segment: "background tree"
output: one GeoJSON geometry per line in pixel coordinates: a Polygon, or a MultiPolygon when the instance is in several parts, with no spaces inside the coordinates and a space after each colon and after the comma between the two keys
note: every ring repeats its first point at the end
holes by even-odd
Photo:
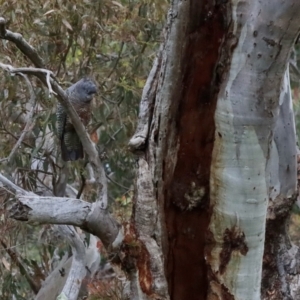
{"type": "MultiPolygon", "coordinates": [[[[98,155],[60,87],[51,77],[49,72],[34,70],[34,74],[58,95],[58,100],[65,105],[89,157],[88,171],[91,190],[83,199],[98,200],[92,204],[74,199],[38,197],[14,185],[2,176],[2,182],[19,193],[17,202],[10,211],[15,219],[47,223],[76,225],[100,238],[110,253],[114,255],[113,262],[122,266],[128,281],[122,296],[133,299],[296,299],[299,293],[298,278],[298,248],[289,243],[285,225],[292,205],[296,198],[296,154],[295,129],[291,103],[288,69],[289,58],[300,28],[297,21],[300,5],[292,1],[261,2],[257,1],[216,2],[204,1],[172,1],[163,41],[143,91],[136,133],[130,141],[130,146],[139,156],[132,220],[123,226],[124,236],[115,219],[106,212],[106,185],[98,155]],[[54,210],[59,206],[65,214],[54,210]]],[[[60,227],[60,231],[68,238],[73,250],[73,268],[79,279],[83,263],[82,256],[85,251],[77,231],[68,227],[60,227]]],[[[35,53],[29,53],[28,57],[37,68],[43,66],[35,53]]],[[[30,73],[28,69],[18,70],[2,65],[9,72],[30,73]]],[[[3,38],[10,39],[3,26],[0,32],[3,38]]],[[[90,132],[93,139],[97,141],[96,126],[90,132]]],[[[63,24],[70,30],[72,24],[65,20],[63,24]]],[[[68,280],[63,290],[67,293],[68,280]]],[[[59,165],[63,174],[65,167],[59,165]]],[[[9,39],[17,44],[19,40],[9,39]]],[[[85,173],[79,169],[76,174],[85,173]]]]}

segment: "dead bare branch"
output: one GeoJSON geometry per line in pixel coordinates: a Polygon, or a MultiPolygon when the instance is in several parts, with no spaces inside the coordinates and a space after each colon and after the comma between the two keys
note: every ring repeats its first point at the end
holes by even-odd
{"type": "MultiPolygon", "coordinates": [[[[44,223],[51,224],[66,224],[78,226],[87,231],[99,237],[105,247],[111,252],[115,251],[118,252],[120,246],[123,241],[124,236],[122,227],[116,221],[107,211],[102,209],[95,203],[91,204],[81,200],[77,199],[53,197],[40,197],[24,190],[13,183],[0,173],[0,181],[5,185],[16,192],[18,200],[10,209],[10,217],[22,221],[27,221],[36,224],[44,223]]],[[[75,274],[68,278],[69,284],[64,286],[64,293],[69,292],[68,297],[74,294],[75,290],[74,283],[79,289],[78,282],[78,278],[82,278],[83,274],[82,269],[84,265],[84,260],[82,260],[82,249],[81,245],[82,241],[78,241],[72,240],[75,259],[71,268],[71,274],[75,274]],[[69,287],[73,285],[74,291],[69,287]]],[[[63,236],[65,226],[59,226],[59,231],[61,227],[63,236]]],[[[78,299],[76,298],[67,298],[70,299],[78,299]]]]}
{"type": "Polygon", "coordinates": [[[118,249],[123,239],[123,230],[119,223],[111,215],[107,210],[103,209],[96,203],[91,204],[87,202],[77,199],[53,197],[41,197],[31,192],[28,192],[13,183],[0,173],[0,181],[5,185],[17,193],[18,202],[15,203],[10,209],[10,217],[22,221],[28,221],[33,223],[62,224],[66,224],[78,226],[87,231],[99,237],[105,247],[110,250],[118,249]]]}
{"type": "Polygon", "coordinates": [[[83,226],[91,209],[91,204],[81,200],[77,199],[66,198],[56,197],[41,197],[34,195],[22,195],[18,197],[19,202],[13,205],[11,209],[10,208],[11,217],[17,220],[23,219],[24,217],[30,222],[42,224],[42,223],[49,224],[65,224],[79,226],[79,227],[83,226]],[[24,208],[29,208],[25,216],[24,214],[24,208]]]}
{"type": "Polygon", "coordinates": [[[162,57],[162,47],[161,47],[154,62],[153,66],[148,77],[145,85],[143,91],[139,109],[139,115],[137,127],[136,132],[130,140],[128,145],[132,151],[141,150],[145,146],[152,118],[152,113],[154,105],[159,73],[162,57]]]}
{"type": "Polygon", "coordinates": [[[86,275],[85,258],[86,257],[85,252],[85,247],[80,237],[73,227],[64,225],[65,226],[59,226],[59,230],[64,236],[68,241],[72,248],[73,258],[71,268],[66,282],[61,293],[58,298],[60,297],[64,300],[64,297],[69,300],[77,300],[80,289],[82,282],[86,275]]]}

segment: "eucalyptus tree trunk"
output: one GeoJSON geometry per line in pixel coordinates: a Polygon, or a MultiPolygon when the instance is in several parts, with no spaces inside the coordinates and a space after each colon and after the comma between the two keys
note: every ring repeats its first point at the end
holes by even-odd
{"type": "Polygon", "coordinates": [[[286,231],[286,222],[296,194],[296,153],[295,130],[288,74],[289,56],[300,29],[300,2],[292,0],[200,1],[192,0],[186,1],[174,0],[171,5],[163,43],[146,84],[140,106],[140,117],[136,132],[129,144],[139,155],[139,166],[136,189],[133,222],[127,229],[125,237],[129,246],[132,235],[136,236],[139,242],[127,250],[133,259],[127,269],[131,282],[131,299],[170,299],[174,300],[229,299],[299,299],[299,277],[298,248],[290,244],[286,231]],[[139,255],[135,255],[138,246],[139,255]]]}

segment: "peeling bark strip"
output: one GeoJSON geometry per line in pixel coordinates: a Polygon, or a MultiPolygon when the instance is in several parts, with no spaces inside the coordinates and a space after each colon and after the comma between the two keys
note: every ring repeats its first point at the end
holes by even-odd
{"type": "Polygon", "coordinates": [[[155,60],[151,71],[148,77],[145,85],[143,91],[142,98],[140,102],[139,111],[139,117],[137,127],[134,136],[130,139],[129,146],[133,152],[144,149],[149,133],[149,127],[152,120],[152,117],[155,100],[155,97],[157,90],[158,75],[161,67],[161,63],[162,49],[160,49],[155,60]]]}
{"type": "Polygon", "coordinates": [[[221,276],[225,271],[227,266],[231,259],[232,254],[233,255],[246,255],[248,251],[248,247],[245,241],[245,235],[244,233],[239,231],[239,228],[235,227],[234,226],[231,230],[227,229],[225,230],[223,238],[223,242],[222,249],[220,255],[220,270],[221,276]]]}
{"type": "MultiPolygon", "coordinates": [[[[283,156],[282,146],[285,145],[282,134],[280,140],[276,141],[275,129],[280,134],[280,128],[288,131],[287,136],[294,134],[293,125],[289,126],[283,115],[279,114],[279,106],[285,101],[282,97],[281,88],[290,53],[293,43],[299,32],[300,1],[232,1],[232,29],[231,34],[237,42],[219,93],[215,116],[216,130],[211,168],[210,189],[212,216],[209,228],[211,233],[210,244],[207,248],[207,263],[211,271],[209,280],[210,288],[208,299],[224,299],[219,295],[224,288],[236,299],[251,300],[261,299],[262,262],[264,247],[268,202],[270,198],[278,201],[274,195],[282,194],[283,197],[291,197],[295,191],[295,157],[290,152],[295,153],[295,141],[289,137],[289,151],[283,156]],[[227,230],[236,226],[235,233],[227,230]],[[284,179],[287,175],[289,179],[289,183],[284,179]],[[281,167],[282,162],[286,168],[281,167]]],[[[277,297],[269,299],[282,299],[277,292],[277,297]]],[[[293,124],[293,118],[289,121],[293,124]]]]}
{"type": "Polygon", "coordinates": [[[155,200],[153,182],[149,166],[145,159],[140,158],[139,163],[136,186],[136,191],[134,199],[134,212],[131,225],[126,227],[125,237],[123,247],[123,251],[126,257],[123,261],[123,267],[129,270],[131,285],[131,293],[136,296],[138,300],[147,299],[167,299],[167,283],[164,275],[164,266],[162,258],[161,251],[156,239],[157,211],[157,204],[155,200]]]}

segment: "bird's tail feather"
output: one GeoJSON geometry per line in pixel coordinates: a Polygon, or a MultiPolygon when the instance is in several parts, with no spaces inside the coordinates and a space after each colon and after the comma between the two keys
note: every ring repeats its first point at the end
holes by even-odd
{"type": "Polygon", "coordinates": [[[62,159],[65,161],[75,161],[84,157],[84,153],[82,144],[80,143],[78,144],[76,148],[68,149],[63,139],[61,141],[61,147],[62,159]]]}

